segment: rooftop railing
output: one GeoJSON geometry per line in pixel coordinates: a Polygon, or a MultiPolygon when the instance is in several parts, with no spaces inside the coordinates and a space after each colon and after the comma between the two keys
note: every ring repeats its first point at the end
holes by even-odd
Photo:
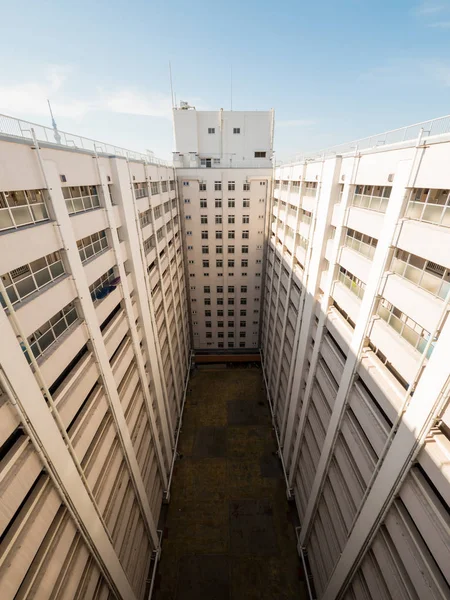
{"type": "Polygon", "coordinates": [[[355,140],[316,151],[296,154],[292,159],[285,164],[295,163],[349,153],[356,150],[361,151],[388,145],[410,141],[417,139],[419,134],[423,129],[424,136],[428,137],[450,133],[450,115],[449,115],[407,126],[355,140]]]}
{"type": "Polygon", "coordinates": [[[37,140],[40,142],[98,153],[124,157],[133,160],[141,161],[152,164],[171,167],[172,166],[170,162],[140,152],[132,151],[116,146],[74,134],[65,132],[41,125],[5,115],[0,114],[0,135],[4,135],[19,138],[33,140],[31,129],[33,129],[37,140]]]}

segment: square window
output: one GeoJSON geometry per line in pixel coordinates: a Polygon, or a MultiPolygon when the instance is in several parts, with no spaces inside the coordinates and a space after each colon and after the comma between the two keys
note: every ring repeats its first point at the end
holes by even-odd
{"type": "Polygon", "coordinates": [[[204,268],[208,268],[209,266],[209,260],[204,260],[202,261],[202,265],[204,268]]]}
{"type": "Polygon", "coordinates": [[[207,215],[201,215],[201,224],[207,224],[208,222],[208,220],[207,215]]]}
{"type": "Polygon", "coordinates": [[[221,231],[216,231],[215,234],[215,238],[218,239],[222,239],[222,231],[220,230],[221,231]]]}
{"type": "Polygon", "coordinates": [[[235,247],[231,245],[229,245],[228,248],[228,253],[234,253],[235,249],[235,247]]]}
{"type": "Polygon", "coordinates": [[[204,293],[208,293],[209,295],[210,291],[210,286],[204,286],[204,293]]]}
{"type": "Polygon", "coordinates": [[[234,199],[230,199],[229,201],[228,199],[228,207],[230,208],[234,208],[235,206],[235,201],[234,199]]]}
{"type": "Polygon", "coordinates": [[[266,152],[260,151],[255,151],[254,153],[254,157],[257,158],[266,158],[266,152]]]}
{"type": "Polygon", "coordinates": [[[215,208],[221,208],[222,206],[222,201],[216,199],[215,202],[215,208]]]}
{"type": "Polygon", "coordinates": [[[222,182],[220,181],[215,181],[214,184],[214,190],[217,191],[221,191],[222,189],[222,182]]]}
{"type": "Polygon", "coordinates": [[[247,315],[247,311],[245,309],[241,309],[240,312],[240,316],[245,316],[247,315]]]}
{"type": "Polygon", "coordinates": [[[201,238],[204,239],[208,239],[208,232],[209,231],[205,230],[201,232],[201,238]]]}
{"type": "Polygon", "coordinates": [[[247,291],[247,286],[241,286],[241,293],[246,293],[247,291]]]}
{"type": "Polygon", "coordinates": [[[234,293],[235,289],[234,286],[228,286],[228,293],[234,293]]]}
{"type": "Polygon", "coordinates": [[[234,328],[234,321],[228,321],[228,327],[233,328],[234,328]]]}
{"type": "Polygon", "coordinates": [[[206,191],[206,183],[199,183],[199,191],[206,191]]]}
{"type": "Polygon", "coordinates": [[[249,191],[250,189],[250,183],[246,182],[243,185],[243,191],[249,191]]]}
{"type": "Polygon", "coordinates": [[[235,216],[233,215],[229,215],[228,218],[228,224],[234,224],[235,222],[235,216]]]}
{"type": "Polygon", "coordinates": [[[242,248],[242,253],[247,253],[249,252],[249,248],[248,245],[243,245],[242,248]]]}
{"type": "Polygon", "coordinates": [[[232,269],[235,265],[235,261],[233,259],[229,259],[228,261],[228,265],[229,269],[231,267],[232,269]]]}
{"type": "Polygon", "coordinates": [[[217,316],[223,316],[224,311],[222,310],[217,310],[217,316]]]}
{"type": "Polygon", "coordinates": [[[208,128],[208,134],[215,134],[215,128],[208,128]]]}
{"type": "Polygon", "coordinates": [[[221,246],[216,246],[216,253],[218,253],[222,254],[223,252],[223,247],[221,246]]]}
{"type": "Polygon", "coordinates": [[[233,128],[233,134],[240,134],[240,128],[233,128]]]}
{"type": "Polygon", "coordinates": [[[200,207],[203,208],[207,208],[207,201],[205,200],[200,200],[200,207]]]}
{"type": "Polygon", "coordinates": [[[212,337],[212,332],[206,332],[206,337],[207,339],[211,339],[212,337]]]}
{"type": "Polygon", "coordinates": [[[219,294],[223,293],[223,286],[218,286],[217,285],[216,290],[218,294],[221,293],[219,294]]]}
{"type": "Polygon", "coordinates": [[[228,184],[228,191],[234,191],[235,189],[235,182],[233,181],[229,181],[228,184]]]}
{"type": "Polygon", "coordinates": [[[241,267],[247,268],[248,266],[248,260],[246,259],[242,259],[241,262],[241,267]]]}
{"type": "Polygon", "coordinates": [[[240,342],[239,345],[239,347],[244,348],[245,348],[246,345],[245,342],[240,342]]]}
{"type": "Polygon", "coordinates": [[[249,222],[249,215],[243,215],[242,220],[243,224],[248,224],[249,222]]]}
{"type": "Polygon", "coordinates": [[[222,268],[223,266],[223,260],[216,260],[216,267],[218,268],[222,268]]]}
{"type": "Polygon", "coordinates": [[[235,231],[233,230],[229,230],[228,233],[228,239],[235,239],[235,231]]]}
{"type": "Polygon", "coordinates": [[[209,252],[209,246],[202,246],[202,254],[208,254],[209,252]]]}
{"type": "Polygon", "coordinates": [[[215,218],[215,224],[222,224],[222,216],[220,215],[216,215],[215,218]]]}

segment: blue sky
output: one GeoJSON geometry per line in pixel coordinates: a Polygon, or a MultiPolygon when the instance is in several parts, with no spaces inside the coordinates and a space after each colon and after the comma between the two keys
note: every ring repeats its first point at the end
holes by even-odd
{"type": "Polygon", "coordinates": [[[51,99],[59,128],[137,150],[149,149],[167,159],[173,149],[168,64],[171,60],[176,96],[201,109],[230,108],[230,70],[233,66],[233,109],[243,110],[276,108],[275,148],[279,159],[286,159],[295,152],[315,149],[450,113],[450,0],[427,0],[423,2],[356,0],[301,2],[234,1],[222,3],[103,0],[53,1],[3,0],[0,45],[0,112],[42,123],[49,123],[46,98],[51,99]]]}

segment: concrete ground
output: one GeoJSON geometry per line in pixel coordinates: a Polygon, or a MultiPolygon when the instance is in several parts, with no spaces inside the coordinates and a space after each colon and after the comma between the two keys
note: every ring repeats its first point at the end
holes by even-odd
{"type": "Polygon", "coordinates": [[[180,458],[176,464],[170,502],[165,520],[161,559],[159,564],[154,595],[155,600],[276,600],[307,599],[298,556],[292,516],[295,511],[286,500],[284,481],[279,460],[275,454],[276,448],[261,370],[256,368],[238,368],[222,369],[217,367],[195,371],[190,382],[179,445],[180,458]]]}

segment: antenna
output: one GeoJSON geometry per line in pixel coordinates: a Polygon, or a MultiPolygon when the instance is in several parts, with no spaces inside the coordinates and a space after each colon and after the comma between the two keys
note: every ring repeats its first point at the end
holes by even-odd
{"type": "Polygon", "coordinates": [[[54,118],[51,106],[49,99],[47,99],[48,104],[51,117],[52,121],[52,125],[56,142],[59,144],[61,143],[61,136],[58,130],[56,122],[54,118]]]}
{"type": "Polygon", "coordinates": [[[174,103],[174,96],[173,87],[172,76],[171,63],[169,60],[169,72],[170,80],[171,94],[172,104],[172,108],[173,110],[175,106],[174,103]]]}
{"type": "Polygon", "coordinates": [[[231,112],[233,109],[233,68],[231,64],[231,68],[230,85],[230,94],[231,108],[231,112]]]}

